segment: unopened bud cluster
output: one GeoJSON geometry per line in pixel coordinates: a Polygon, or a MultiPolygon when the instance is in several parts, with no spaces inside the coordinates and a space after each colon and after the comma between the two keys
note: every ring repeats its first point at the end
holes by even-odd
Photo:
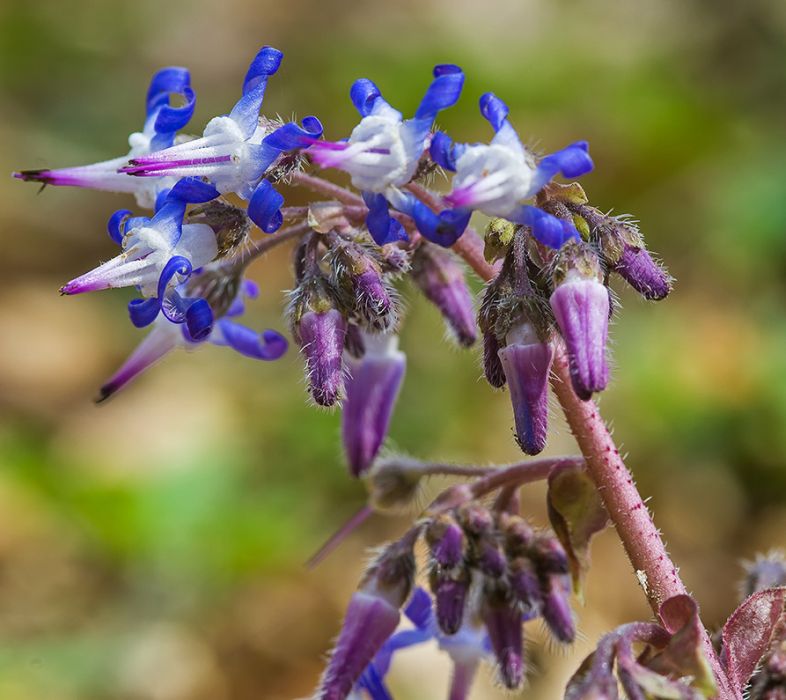
{"type": "Polygon", "coordinates": [[[503,257],[504,261],[498,276],[485,288],[479,316],[484,345],[483,360],[485,377],[494,388],[508,385],[514,412],[516,438],[525,454],[537,454],[545,447],[548,427],[548,383],[557,343],[563,343],[568,359],[573,388],[581,400],[589,400],[593,394],[604,390],[609,382],[608,327],[613,307],[608,281],[612,272],[618,274],[647,299],[663,299],[671,290],[671,277],[650,257],[638,228],[623,218],[607,216],[589,205],[579,184],[564,186],[551,183],[538,196],[540,207],[558,219],[573,224],[580,234],[556,249],[543,245],[534,235],[532,227],[515,225],[498,219],[492,220],[487,230],[486,251],[489,258],[503,257]]]}

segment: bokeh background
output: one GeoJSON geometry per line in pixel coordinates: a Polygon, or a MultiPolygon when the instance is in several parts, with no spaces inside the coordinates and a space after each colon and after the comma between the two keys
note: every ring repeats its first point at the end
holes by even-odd
{"type": "MultiPolygon", "coordinates": [[[[477,96],[492,89],[511,105],[514,123],[530,142],[550,151],[578,138],[590,139],[597,170],[582,182],[598,207],[633,213],[679,282],[669,301],[647,305],[619,283],[624,309],[614,328],[614,383],[600,400],[688,584],[699,598],[707,624],[719,625],[735,604],[741,559],[786,542],[786,4],[774,0],[485,0],[405,0],[355,3],[338,0],[168,0],[1,0],[0,10],[0,170],[82,164],[125,153],[126,135],[141,126],[146,83],[154,69],[171,64],[191,67],[198,100],[194,131],[235,102],[248,61],[265,42],[287,54],[266,95],[266,113],[320,115],[330,138],[344,137],[357,120],[347,96],[352,79],[371,76],[406,114],[415,108],[435,62],[458,62],[468,71],[464,98],[440,122],[460,140],[486,140],[489,130],[477,113],[477,96]]],[[[172,356],[107,405],[93,406],[96,389],[142,336],[126,321],[124,292],[58,298],[59,285],[114,253],[104,228],[109,212],[134,203],[122,196],[25,185],[4,176],[0,185],[0,699],[13,700],[282,700],[310,696],[369,547],[402,531],[406,519],[375,517],[313,572],[303,563],[337,526],[364,503],[364,488],[346,477],[338,443],[338,415],[307,407],[297,352],[274,364],[256,363],[215,347],[172,356]]],[[[419,457],[479,463],[517,461],[506,393],[493,393],[480,378],[477,352],[460,352],[445,342],[438,314],[405,288],[409,312],[401,343],[409,356],[409,372],[392,425],[396,447],[419,457]]],[[[610,530],[597,539],[580,626],[584,638],[567,652],[544,643],[541,629],[530,630],[533,677],[521,697],[557,698],[567,677],[605,629],[650,615],[620,547],[610,530]]],[[[432,649],[417,649],[397,658],[391,680],[398,699],[429,700],[445,694],[448,664],[432,649]]],[[[288,252],[282,249],[252,270],[264,292],[248,316],[259,327],[283,328],[279,309],[290,280],[288,252]]],[[[569,453],[576,449],[564,425],[555,420],[550,452],[569,453]]],[[[543,491],[533,486],[523,506],[536,522],[544,523],[543,491]]],[[[502,697],[488,669],[476,687],[474,699],[502,697]]]]}

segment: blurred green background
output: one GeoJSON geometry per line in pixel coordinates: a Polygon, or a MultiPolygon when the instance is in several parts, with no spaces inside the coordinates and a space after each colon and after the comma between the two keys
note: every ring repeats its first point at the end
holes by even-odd
{"type": "MultiPolygon", "coordinates": [[[[414,110],[436,62],[457,62],[468,72],[464,98],[439,120],[459,140],[486,140],[489,130],[477,113],[477,96],[492,89],[510,104],[514,123],[526,140],[549,151],[581,137],[590,140],[597,170],[582,181],[597,207],[633,214],[678,281],[673,297],[658,305],[644,303],[618,283],[624,307],[613,329],[614,381],[600,401],[689,586],[698,595],[707,623],[718,626],[734,605],[741,559],[786,541],[786,3],[766,0],[509,0],[288,1],[4,0],[0,3],[0,171],[87,163],[125,153],[127,134],[141,127],[148,76],[162,65],[190,66],[198,99],[193,131],[235,102],[248,61],[262,44],[273,44],[287,55],[266,96],[265,112],[320,116],[330,139],[346,136],[356,120],[347,92],[355,77],[370,76],[405,114],[414,110]]],[[[310,696],[368,547],[403,530],[404,518],[372,519],[314,572],[303,563],[332,531],[364,502],[364,488],[346,477],[338,442],[338,415],[307,407],[299,358],[294,351],[275,365],[253,362],[216,347],[174,355],[104,407],[91,404],[97,388],[142,336],[126,320],[124,291],[59,299],[59,285],[114,254],[104,228],[109,212],[134,203],[123,196],[26,185],[6,177],[0,183],[0,700],[280,700],[310,696]]],[[[396,447],[419,457],[482,463],[518,460],[506,393],[493,393],[480,378],[477,352],[460,352],[445,342],[438,314],[407,288],[408,317],[402,340],[410,368],[391,431],[396,447]]],[[[580,628],[584,638],[569,652],[548,646],[536,624],[528,650],[535,670],[523,697],[553,698],[603,630],[650,614],[612,531],[597,539],[580,628]]],[[[398,699],[420,700],[443,697],[448,665],[433,649],[402,653],[390,678],[398,699]]],[[[264,291],[248,317],[257,327],[283,328],[279,307],[290,282],[287,250],[259,262],[252,272],[264,291]]],[[[555,419],[550,452],[569,453],[576,449],[563,423],[555,419]]],[[[533,487],[523,506],[537,522],[544,523],[543,491],[533,487]]],[[[488,669],[476,687],[474,698],[502,698],[488,669]]]]}

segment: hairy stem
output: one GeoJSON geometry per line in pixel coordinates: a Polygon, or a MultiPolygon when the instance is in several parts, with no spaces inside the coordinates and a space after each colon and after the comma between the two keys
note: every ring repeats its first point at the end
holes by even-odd
{"type": "MultiPolygon", "coordinates": [[[[552,387],[560,403],[572,432],[586,461],[586,468],[596,486],[650,604],[656,616],[661,604],[671,596],[686,593],[686,589],[644,502],[594,402],[580,400],[572,389],[567,358],[563,348],[558,347],[553,367],[552,387]]],[[[718,685],[718,698],[723,700],[736,698],[713,647],[708,633],[704,629],[703,650],[711,666],[718,685]]],[[[474,243],[468,255],[463,247],[453,247],[482,279],[489,282],[496,273],[483,258],[474,254],[474,243]]]]}

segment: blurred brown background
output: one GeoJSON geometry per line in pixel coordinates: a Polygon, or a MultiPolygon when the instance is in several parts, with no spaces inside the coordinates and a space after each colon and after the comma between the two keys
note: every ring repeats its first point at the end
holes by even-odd
{"type": "MultiPolygon", "coordinates": [[[[477,113],[477,96],[492,89],[510,104],[514,123],[525,138],[549,151],[579,138],[589,138],[597,170],[582,181],[596,206],[634,215],[679,282],[671,299],[648,305],[618,284],[625,308],[612,331],[617,369],[601,405],[618,439],[708,623],[719,625],[735,603],[740,558],[786,542],[786,4],[774,0],[617,1],[567,0],[341,2],[337,0],[192,1],[2,0],[0,4],[0,171],[91,162],[124,153],[127,134],[141,127],[148,76],[163,64],[190,66],[198,99],[193,131],[235,102],[248,61],[265,42],[284,50],[285,62],[268,89],[265,112],[320,116],[330,139],[346,136],[356,120],[347,92],[355,77],[370,76],[406,115],[415,108],[435,62],[457,62],[468,72],[464,98],[439,121],[460,140],[487,139],[489,130],[477,113]]],[[[282,700],[310,696],[368,547],[402,530],[404,519],[373,519],[314,572],[302,565],[323,539],[364,502],[364,488],[346,478],[338,444],[338,415],[308,408],[296,352],[274,365],[254,362],[217,347],[173,356],[104,407],[91,404],[97,388],[142,336],[126,320],[124,291],[59,299],[58,286],[113,254],[104,226],[110,212],[133,203],[122,196],[33,186],[3,178],[0,185],[0,696],[1,700],[282,700]]],[[[479,463],[516,461],[507,395],[493,393],[479,377],[478,357],[447,345],[437,313],[407,289],[409,315],[401,343],[409,355],[409,371],[391,431],[397,447],[419,457],[479,463]]],[[[609,531],[597,540],[580,627],[585,638],[567,653],[543,645],[536,625],[529,650],[535,670],[523,697],[557,698],[566,678],[605,629],[650,614],[613,534],[609,531]]],[[[444,696],[448,664],[433,649],[402,653],[390,679],[398,700],[425,700],[444,696]]],[[[290,279],[287,252],[281,250],[253,268],[264,294],[250,309],[248,323],[281,329],[280,306],[290,279]]],[[[574,444],[563,425],[557,424],[549,451],[573,452],[574,444]]],[[[488,670],[475,690],[475,699],[503,697],[488,670]]],[[[533,487],[524,509],[544,523],[543,492],[533,487]]]]}

